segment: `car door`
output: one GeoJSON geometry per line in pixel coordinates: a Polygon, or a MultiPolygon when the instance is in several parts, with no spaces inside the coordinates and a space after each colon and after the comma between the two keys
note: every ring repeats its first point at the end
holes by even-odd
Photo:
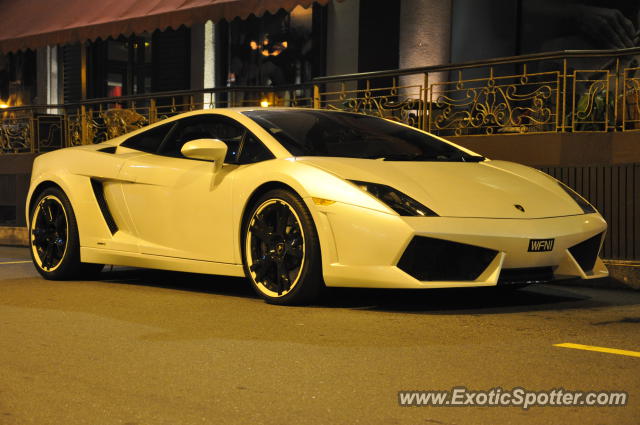
{"type": "Polygon", "coordinates": [[[135,226],[139,240],[139,251],[146,254],[229,263],[234,263],[234,230],[232,224],[231,195],[235,170],[238,166],[234,161],[246,129],[237,122],[227,117],[214,114],[201,114],[178,120],[174,128],[167,136],[156,153],[135,158],[125,164],[122,169],[122,179],[132,182],[122,188],[131,219],[135,226]],[[212,162],[186,158],[179,151],[186,142],[203,138],[219,139],[226,143],[228,148],[225,164],[216,173],[212,162]]]}
{"type": "MultiPolygon", "coordinates": [[[[133,158],[144,156],[156,151],[174,124],[169,122],[136,133],[128,138],[117,147],[113,146],[107,146],[96,151],[95,154],[100,156],[99,160],[93,162],[92,167],[89,171],[91,184],[95,199],[86,199],[93,207],[97,206],[102,217],[101,221],[108,227],[110,234],[102,233],[96,239],[86,242],[91,246],[118,251],[137,252],[138,248],[135,228],[130,219],[123,192],[123,185],[127,185],[131,182],[122,179],[122,167],[133,158]]],[[[85,163],[77,166],[86,167],[85,163]]]]}

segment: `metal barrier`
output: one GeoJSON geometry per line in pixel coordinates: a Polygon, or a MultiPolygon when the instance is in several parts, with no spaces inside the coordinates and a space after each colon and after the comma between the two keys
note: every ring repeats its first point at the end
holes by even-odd
{"type": "Polygon", "coordinates": [[[100,142],[181,112],[204,108],[267,105],[335,109],[376,115],[399,121],[442,135],[530,134],[534,133],[636,131],[640,129],[640,68],[636,60],[640,48],[605,51],[569,51],[521,56],[458,64],[324,77],[302,84],[274,87],[227,87],[91,100],[60,105],[34,105],[8,108],[0,111],[0,154],[45,151],[62,147],[100,142]]]}
{"type": "Polygon", "coordinates": [[[620,260],[640,260],[640,164],[622,164],[620,165],[604,165],[573,167],[543,167],[541,170],[562,181],[580,193],[594,205],[607,221],[608,227],[602,254],[604,258],[620,260]]]}

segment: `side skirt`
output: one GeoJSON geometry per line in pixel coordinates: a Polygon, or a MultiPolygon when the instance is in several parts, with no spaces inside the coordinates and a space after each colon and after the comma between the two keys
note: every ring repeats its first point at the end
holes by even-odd
{"type": "Polygon", "coordinates": [[[146,268],[195,273],[244,277],[245,275],[242,265],[237,264],[220,263],[205,261],[158,256],[97,248],[81,247],[81,262],[146,268]]]}

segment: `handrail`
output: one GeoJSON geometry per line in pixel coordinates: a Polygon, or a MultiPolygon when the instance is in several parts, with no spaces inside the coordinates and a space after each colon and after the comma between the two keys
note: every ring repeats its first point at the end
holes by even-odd
{"type": "Polygon", "coordinates": [[[520,55],[447,64],[388,70],[384,70],[334,75],[314,78],[312,81],[295,84],[289,84],[273,86],[234,86],[178,90],[114,97],[94,98],[61,104],[39,104],[16,106],[4,109],[4,111],[16,111],[37,108],[66,108],[99,103],[118,103],[167,97],[237,92],[259,91],[272,92],[305,89],[317,84],[349,80],[362,80],[387,77],[450,71],[499,65],[545,60],[596,57],[614,57],[636,55],[640,55],[640,47],[633,48],[602,50],[568,50],[520,55]]]}
{"type": "Polygon", "coordinates": [[[49,109],[61,109],[85,105],[113,103],[122,103],[141,100],[145,100],[169,97],[174,97],[204,94],[231,93],[232,92],[258,92],[262,91],[267,92],[292,90],[312,86],[312,82],[291,85],[269,86],[241,86],[219,87],[199,89],[188,89],[171,91],[157,92],[142,94],[113,97],[94,98],[61,104],[38,104],[15,106],[10,107],[0,110],[0,113],[4,111],[15,111],[46,108],[49,109]]]}
{"type": "Polygon", "coordinates": [[[473,68],[485,67],[494,65],[513,64],[530,61],[536,61],[556,59],[584,58],[589,57],[608,57],[627,56],[640,54],[640,47],[605,50],[568,50],[543,53],[536,53],[480,60],[469,61],[450,64],[436,65],[390,70],[375,71],[318,77],[314,78],[313,82],[322,83],[344,80],[355,80],[377,78],[392,76],[439,72],[473,68]]]}
{"type": "Polygon", "coordinates": [[[640,53],[638,48],[611,50],[573,50],[531,54],[449,64],[318,77],[309,82],[276,86],[236,86],[181,90],[84,100],[62,104],[27,105],[0,109],[0,154],[44,151],[67,146],[97,143],[182,112],[203,108],[244,106],[257,107],[264,101],[273,106],[291,106],[343,110],[374,115],[402,122],[443,136],[577,132],[640,131],[640,66],[633,58],[640,53]],[[578,61],[585,58],[602,58],[600,65],[578,61]],[[470,75],[462,70],[479,69],[483,73],[470,75]],[[554,60],[554,66],[536,66],[554,60]],[[507,64],[523,64],[513,67],[500,66],[507,64]],[[449,71],[460,71],[456,76],[449,71]]]}

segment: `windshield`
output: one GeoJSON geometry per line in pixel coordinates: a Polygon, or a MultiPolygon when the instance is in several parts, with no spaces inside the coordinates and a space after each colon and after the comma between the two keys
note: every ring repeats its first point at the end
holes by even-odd
{"type": "Polygon", "coordinates": [[[313,110],[273,110],[263,109],[243,112],[268,132],[286,148],[293,156],[322,156],[379,159],[391,161],[458,161],[475,162],[485,160],[480,156],[470,155],[428,134],[383,119],[360,114],[313,110]]]}

